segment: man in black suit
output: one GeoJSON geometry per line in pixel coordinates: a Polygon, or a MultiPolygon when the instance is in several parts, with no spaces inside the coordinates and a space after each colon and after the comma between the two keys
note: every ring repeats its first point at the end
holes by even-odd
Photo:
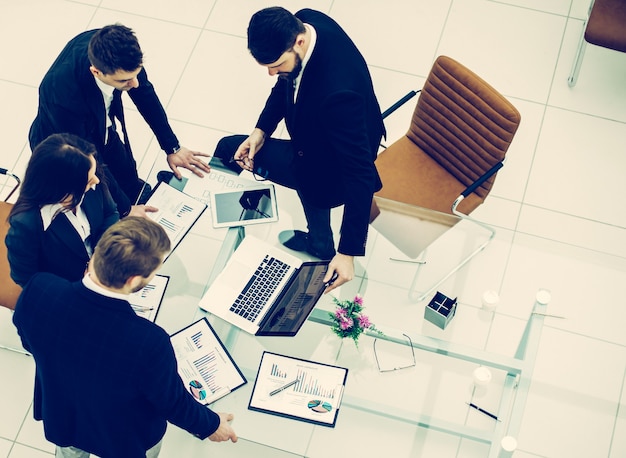
{"type": "MultiPolygon", "coordinates": [[[[37,115],[30,129],[29,138],[31,150],[52,133],[72,133],[94,144],[105,167],[108,184],[121,216],[128,215],[132,205],[145,195],[146,184],[139,178],[128,138],[121,99],[121,92],[127,92],[139,111],[154,133],[162,149],[166,152],[168,164],[176,176],[180,178],[179,166],[189,169],[201,177],[203,172],[209,172],[209,167],[200,157],[209,155],[181,147],[169,123],[164,109],[143,67],[143,54],[134,32],[123,25],[117,24],[81,33],[67,44],[46,74],[39,88],[39,103],[37,115]],[[121,124],[123,142],[116,129],[116,120],[121,124]]],[[[143,208],[135,208],[134,214],[141,214],[143,208]]]]}
{"type": "Polygon", "coordinates": [[[336,279],[327,292],[354,277],[353,256],[364,256],[372,195],[382,187],[374,162],[384,130],[381,113],[366,62],[352,41],[335,21],[323,13],[308,9],[293,14],[281,7],[270,7],[253,14],[248,29],[248,48],[257,62],[268,69],[270,76],[279,75],[252,134],[226,137],[218,144],[215,155],[232,164],[233,169],[247,169],[259,176],[296,190],[299,195],[307,221],[308,232],[294,231],[281,235],[281,240],[286,247],[324,259],[331,259],[325,281],[336,279]],[[340,241],[336,253],[330,223],[330,209],[344,204],[340,241]],[[291,140],[269,138],[284,118],[291,140]]]}
{"type": "Polygon", "coordinates": [[[90,453],[103,457],[157,457],[169,421],[201,439],[236,442],[238,437],[230,425],[233,414],[214,412],[196,401],[184,385],[178,373],[175,353],[168,335],[161,327],[136,314],[128,301],[129,295],[147,285],[160,267],[164,256],[170,250],[170,241],[163,228],[148,218],[128,217],[110,227],[102,236],[89,263],[88,272],[81,281],[71,282],[47,272],[36,273],[26,285],[16,305],[13,320],[25,349],[32,353],[36,364],[33,415],[36,420],[42,420],[46,438],[56,445],[56,457],[88,458],[90,453]]]}

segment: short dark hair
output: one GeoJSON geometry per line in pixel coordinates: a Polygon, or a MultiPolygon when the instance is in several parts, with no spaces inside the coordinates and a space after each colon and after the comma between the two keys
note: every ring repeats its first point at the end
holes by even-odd
{"type": "Polygon", "coordinates": [[[93,144],[77,136],[67,133],[52,134],[36,146],[28,163],[18,198],[11,212],[12,215],[35,208],[39,209],[45,205],[60,203],[69,197],[73,198],[68,208],[75,208],[80,202],[84,194],[88,181],[89,170],[93,167],[89,156],[95,156],[96,149],[93,144]]]}
{"type": "Polygon", "coordinates": [[[108,25],[98,30],[91,38],[88,47],[88,57],[91,64],[106,75],[110,75],[115,73],[119,70],[130,72],[134,71],[143,65],[143,54],[134,32],[129,28],[120,24],[114,24],[108,25]]]}
{"type": "Polygon", "coordinates": [[[170,241],[165,231],[160,225],[148,218],[128,216],[110,227],[104,232],[97,244],[92,258],[93,268],[98,279],[104,286],[118,289],[124,286],[129,278],[138,275],[145,278],[149,277],[161,264],[164,256],[170,249],[170,241]]]}
{"type": "Polygon", "coordinates": [[[261,64],[268,64],[277,61],[283,53],[291,49],[295,43],[298,35],[306,32],[304,25],[297,17],[287,10],[281,7],[270,7],[261,10],[254,14],[250,20],[247,32],[248,36],[248,48],[255,60],[261,64]]]}

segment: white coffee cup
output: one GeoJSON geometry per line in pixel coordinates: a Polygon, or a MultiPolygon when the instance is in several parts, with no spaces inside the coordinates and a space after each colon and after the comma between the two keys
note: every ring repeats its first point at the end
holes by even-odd
{"type": "Polygon", "coordinates": [[[492,290],[488,290],[483,293],[482,298],[482,305],[483,309],[490,311],[494,310],[498,304],[500,299],[499,295],[496,291],[492,290]]]}
{"type": "Polygon", "coordinates": [[[480,366],[473,371],[473,379],[475,384],[479,386],[485,386],[489,384],[492,378],[491,371],[486,366],[480,366]]]}

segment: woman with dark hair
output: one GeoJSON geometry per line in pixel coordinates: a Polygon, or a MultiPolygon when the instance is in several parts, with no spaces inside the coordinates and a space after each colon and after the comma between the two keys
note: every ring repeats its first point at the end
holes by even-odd
{"type": "Polygon", "coordinates": [[[96,161],[94,145],[73,134],[53,134],[44,140],[35,148],[28,164],[18,198],[9,216],[10,227],[5,242],[7,246],[12,279],[23,287],[34,273],[42,271],[50,272],[72,281],[81,279],[96,243],[107,228],[119,220],[119,214],[106,186],[100,184],[99,172],[96,161]]]}

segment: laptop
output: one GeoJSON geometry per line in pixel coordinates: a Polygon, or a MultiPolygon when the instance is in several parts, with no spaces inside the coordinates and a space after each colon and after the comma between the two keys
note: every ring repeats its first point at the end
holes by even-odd
{"type": "Polygon", "coordinates": [[[295,336],[312,311],[327,286],[323,281],[330,261],[316,261],[306,262],[254,236],[247,235],[232,255],[225,267],[206,292],[199,303],[200,308],[221,318],[233,325],[251,334],[259,336],[295,336]]]}

